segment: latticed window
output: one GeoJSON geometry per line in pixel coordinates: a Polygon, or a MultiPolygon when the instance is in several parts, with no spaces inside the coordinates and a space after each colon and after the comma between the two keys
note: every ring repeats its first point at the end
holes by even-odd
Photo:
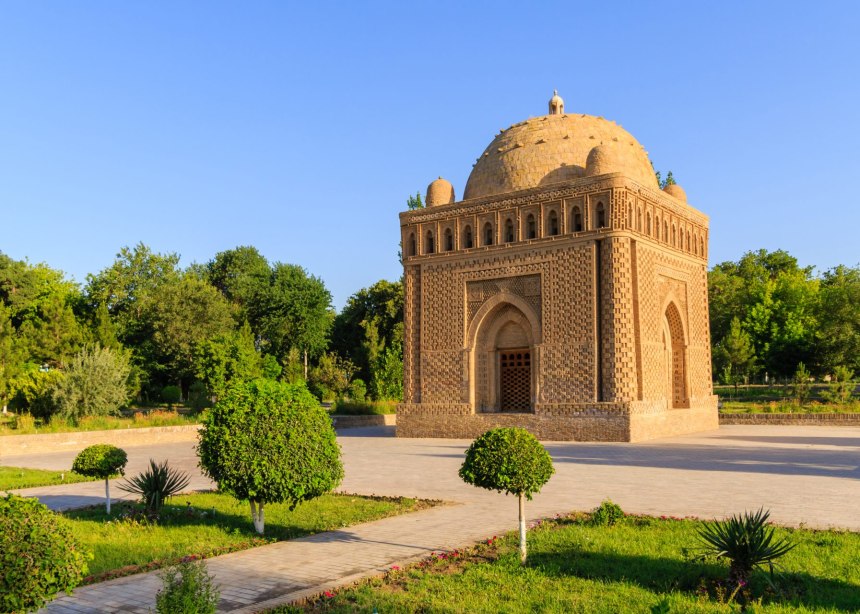
{"type": "Polygon", "coordinates": [[[425,253],[430,254],[435,253],[435,242],[434,237],[432,231],[428,231],[426,237],[426,248],[425,253]]]}
{"type": "MultiPolygon", "coordinates": [[[[605,208],[602,202],[599,202],[597,206],[597,227],[602,228],[606,226],[606,213],[605,208]]],[[[640,222],[641,224],[641,217],[640,222]]]]}
{"type": "Polygon", "coordinates": [[[527,229],[527,238],[532,239],[536,238],[536,223],[535,218],[533,214],[528,214],[526,225],[527,229]]]}
{"type": "Polygon", "coordinates": [[[411,233],[408,240],[407,245],[407,256],[416,256],[416,241],[415,234],[411,233]]]}
{"type": "Polygon", "coordinates": [[[453,233],[451,229],[447,228],[444,234],[444,251],[452,251],[454,247],[453,242],[453,233]]]}
{"type": "Polygon", "coordinates": [[[512,220],[508,219],[505,224],[505,242],[514,242],[514,226],[512,220]]]}

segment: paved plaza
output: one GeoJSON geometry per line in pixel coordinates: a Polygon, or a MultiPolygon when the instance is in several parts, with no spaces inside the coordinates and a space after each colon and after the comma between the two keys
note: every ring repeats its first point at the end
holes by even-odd
{"type": "MultiPolygon", "coordinates": [[[[860,496],[860,427],[725,426],[716,431],[641,443],[545,443],[553,457],[557,473],[525,509],[533,520],[573,510],[591,510],[608,496],[629,512],[659,515],[720,517],[747,509],[770,508],[773,520],[781,524],[860,529],[860,521],[854,503],[860,496]]],[[[468,440],[393,438],[393,427],[345,430],[339,433],[347,476],[340,490],[349,493],[410,496],[446,500],[450,505],[210,559],[207,563],[222,591],[221,611],[253,612],[333,588],[437,551],[464,546],[517,527],[516,499],[468,486],[457,475],[468,440]]],[[[48,607],[47,612],[148,612],[161,583],[155,573],[136,575],[77,589],[73,596],[59,598],[48,607]]],[[[165,459],[194,475],[192,486],[199,489],[211,485],[198,471],[192,442],[129,447],[129,473],[135,474],[150,458],[165,459]]],[[[89,483],[22,490],[56,509],[98,502],[103,496],[103,483],[89,483]]],[[[0,457],[4,465],[69,469],[75,451],[52,454],[0,457]]]]}

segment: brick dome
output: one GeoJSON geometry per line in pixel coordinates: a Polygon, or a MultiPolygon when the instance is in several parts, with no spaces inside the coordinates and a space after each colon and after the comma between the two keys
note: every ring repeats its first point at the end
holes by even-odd
{"type": "Polygon", "coordinates": [[[687,203],[687,197],[685,192],[681,186],[677,184],[671,184],[662,189],[663,191],[668,194],[683,202],[687,203]]]}
{"type": "Polygon", "coordinates": [[[451,183],[441,177],[428,184],[425,200],[426,207],[432,206],[448,204],[455,202],[455,194],[454,189],[451,183]]]}
{"type": "Polygon", "coordinates": [[[470,175],[464,191],[464,199],[480,198],[584,177],[590,152],[597,146],[602,146],[595,156],[593,167],[600,170],[600,174],[619,172],[648,187],[659,189],[652,166],[644,149],[633,136],[616,123],[602,118],[583,114],[550,114],[515,124],[497,135],[479,158],[470,175]]]}

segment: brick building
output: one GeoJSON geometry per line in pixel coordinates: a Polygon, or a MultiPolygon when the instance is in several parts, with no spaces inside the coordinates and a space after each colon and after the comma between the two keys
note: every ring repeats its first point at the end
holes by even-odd
{"type": "Polygon", "coordinates": [[[401,213],[405,294],[404,402],[398,409],[398,437],[474,437],[494,426],[523,426],[543,440],[637,441],[718,427],[716,399],[712,392],[707,289],[708,217],[687,204],[685,192],[676,184],[660,189],[646,151],[623,127],[600,117],[567,113],[557,93],[549,102],[549,114],[520,122],[500,132],[477,160],[459,202],[450,183],[440,178],[428,186],[425,209],[401,213]]]}

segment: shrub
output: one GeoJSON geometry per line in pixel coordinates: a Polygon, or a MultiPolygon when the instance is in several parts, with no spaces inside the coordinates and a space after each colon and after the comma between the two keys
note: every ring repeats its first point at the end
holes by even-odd
{"type": "Polygon", "coordinates": [[[166,568],[160,575],[163,585],[156,597],[156,613],[161,614],[214,614],[220,597],[220,591],[214,584],[204,562],[183,561],[177,565],[166,568]]]}
{"type": "Polygon", "coordinates": [[[526,563],[526,543],[524,499],[531,500],[532,494],[538,492],[554,473],[554,469],[550,455],[534,436],[523,428],[497,428],[488,431],[476,439],[466,451],[466,458],[459,471],[459,475],[465,482],[480,487],[516,495],[519,499],[519,517],[521,562],[526,563]]]}
{"type": "Polygon", "coordinates": [[[76,421],[85,416],[114,414],[128,402],[128,391],[127,382],[130,372],[129,356],[123,351],[116,351],[96,345],[84,349],[70,360],[66,368],[64,377],[59,380],[53,388],[52,395],[58,414],[76,421]]]}
{"type": "Polygon", "coordinates": [[[606,499],[598,507],[594,509],[591,515],[591,523],[596,526],[611,526],[623,520],[625,515],[621,507],[610,500],[606,499]]]}
{"type": "Polygon", "coordinates": [[[833,371],[831,382],[828,389],[823,395],[825,399],[832,403],[845,405],[852,399],[854,386],[851,380],[854,374],[849,368],[842,366],[838,366],[833,371]]]}
{"type": "Polygon", "coordinates": [[[148,514],[158,516],[166,499],[180,492],[187,487],[190,479],[186,473],[169,467],[167,461],[158,464],[150,458],[150,467],[139,475],[126,480],[118,486],[123,491],[138,495],[144,504],[148,514]]]}
{"type": "Polygon", "coordinates": [[[206,386],[203,382],[195,381],[189,388],[188,401],[194,412],[199,412],[211,405],[210,396],[206,386]]]}
{"type": "Polygon", "coordinates": [[[332,409],[332,414],[345,415],[375,415],[396,414],[397,401],[366,401],[338,401],[333,404],[332,409]]]}
{"type": "Polygon", "coordinates": [[[791,390],[792,394],[798,405],[802,405],[808,400],[811,390],[811,377],[803,362],[800,362],[793,377],[791,390]]]}
{"type": "Polygon", "coordinates": [[[299,503],[319,496],[335,488],[343,478],[340,450],[330,418],[304,385],[283,383],[261,379],[250,382],[234,381],[210,411],[205,414],[197,448],[203,472],[216,482],[220,489],[240,499],[249,501],[255,529],[262,535],[264,529],[264,503],[286,502],[293,508],[299,503]]]}
{"type": "Polygon", "coordinates": [[[109,489],[109,479],[124,474],[124,469],[127,462],[127,455],[124,450],[108,444],[97,444],[86,448],[78,454],[73,463],[72,471],[90,477],[105,479],[106,513],[110,514],[111,503],[109,489]]]}
{"type": "Polygon", "coordinates": [[[761,509],[756,513],[746,512],[741,515],[735,515],[724,521],[716,521],[712,523],[705,523],[699,531],[699,537],[703,546],[703,557],[712,556],[719,558],[727,558],[730,562],[729,580],[740,586],[747,583],[753,569],[764,567],[765,563],[773,574],[774,561],[788,552],[795,546],[786,539],[774,540],[775,529],[768,524],[769,512],[761,509]]]}
{"type": "Polygon", "coordinates": [[[350,400],[360,402],[364,401],[367,393],[367,388],[364,381],[360,378],[356,378],[350,383],[348,393],[350,400]]]}
{"type": "Polygon", "coordinates": [[[87,572],[86,556],[72,536],[72,532],[65,519],[54,513],[36,499],[8,495],[0,499],[0,570],[0,612],[21,612],[37,610],[56,596],[59,591],[71,592],[80,582],[87,572]]]}
{"type": "Polygon", "coordinates": [[[181,401],[181,389],[177,386],[173,385],[169,385],[162,388],[160,395],[162,401],[170,405],[178,403],[181,401]]]}

